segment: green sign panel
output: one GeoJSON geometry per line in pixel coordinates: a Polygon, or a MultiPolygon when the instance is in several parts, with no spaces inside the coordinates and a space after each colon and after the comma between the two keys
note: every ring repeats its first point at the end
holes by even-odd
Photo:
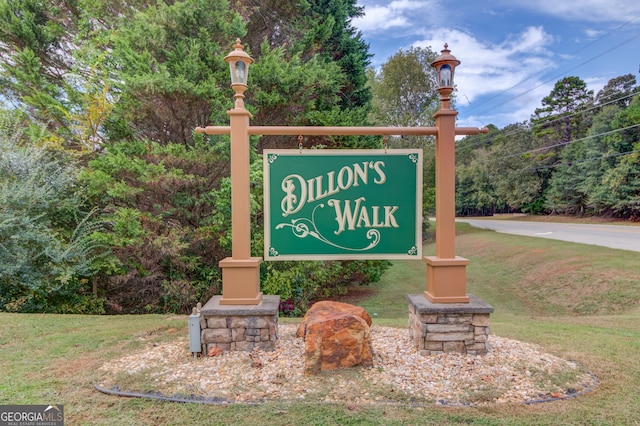
{"type": "Polygon", "coordinates": [[[265,260],[324,260],[347,259],[422,259],[422,150],[315,150],[264,150],[265,260]]]}

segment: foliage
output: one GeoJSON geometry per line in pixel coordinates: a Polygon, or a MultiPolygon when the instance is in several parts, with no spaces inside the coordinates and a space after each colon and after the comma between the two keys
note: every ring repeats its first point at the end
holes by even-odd
{"type": "Polygon", "coordinates": [[[572,76],[563,78],[557,82],[550,94],[542,99],[542,107],[535,110],[531,120],[534,125],[534,131],[539,137],[548,136],[552,142],[567,142],[584,136],[589,124],[589,114],[582,111],[587,111],[593,102],[593,91],[588,90],[585,82],[578,77],[572,76]]]}
{"type": "MultiPolygon", "coordinates": [[[[204,301],[221,290],[221,277],[218,262],[231,254],[231,182],[228,176],[228,143],[223,142],[213,145],[202,142],[192,147],[176,144],[161,145],[157,143],[141,142],[117,143],[91,162],[81,177],[95,203],[103,204],[111,226],[99,235],[102,241],[110,245],[118,260],[100,283],[100,290],[108,296],[108,306],[111,312],[186,312],[199,301],[204,301]]],[[[295,314],[303,313],[312,300],[342,292],[346,284],[356,282],[365,284],[378,279],[388,264],[382,261],[356,262],[285,262],[263,263],[261,273],[261,289],[268,294],[279,294],[283,301],[292,300],[295,304],[295,314]]],[[[262,163],[259,158],[251,164],[251,246],[253,255],[260,256],[264,246],[263,214],[262,163]]]]}
{"type": "MultiPolygon", "coordinates": [[[[0,1],[0,21],[3,27],[0,50],[5,63],[13,66],[1,67],[2,83],[11,99],[41,120],[47,122],[65,138],[69,137],[69,114],[83,109],[82,98],[89,82],[98,93],[106,87],[114,110],[103,129],[113,138],[146,138],[160,142],[189,143],[193,127],[224,119],[224,109],[230,105],[226,65],[222,59],[233,40],[246,34],[245,27],[251,29],[244,43],[259,65],[268,53],[263,46],[280,54],[279,60],[288,62],[296,58],[303,63],[314,60],[316,69],[339,67],[339,77],[330,69],[331,102],[314,109],[315,114],[324,109],[334,117],[347,117],[346,122],[364,122],[369,105],[370,95],[364,72],[370,57],[367,46],[349,21],[363,12],[352,0],[339,0],[318,3],[298,2],[233,2],[202,0],[163,2],[136,0],[57,2],[53,5],[39,0],[0,1]]],[[[304,87],[304,95],[292,99],[326,97],[327,86],[321,83],[318,88],[304,87]]],[[[255,124],[269,124],[267,118],[276,116],[257,102],[255,124]]],[[[260,87],[260,78],[253,81],[260,87]]],[[[298,67],[289,68],[299,73],[298,67]]]]}
{"type": "Polygon", "coordinates": [[[601,179],[593,181],[593,186],[589,193],[589,201],[599,214],[610,214],[617,217],[623,217],[636,219],[640,217],[640,127],[640,96],[635,96],[628,107],[618,112],[609,123],[612,133],[602,136],[600,140],[603,148],[603,154],[600,160],[601,179]]]}
{"type": "Polygon", "coordinates": [[[162,2],[149,6],[132,16],[130,20],[106,34],[104,38],[94,40],[96,47],[110,52],[105,59],[108,69],[118,70],[112,84],[120,99],[106,128],[111,139],[146,138],[163,144],[191,142],[194,127],[221,120],[230,100],[221,83],[228,81],[228,68],[223,59],[230,42],[244,34],[244,25],[239,15],[232,11],[226,1],[190,0],[191,1],[162,2]]]}
{"type": "Polygon", "coordinates": [[[478,150],[476,159],[468,165],[458,167],[456,175],[457,180],[456,185],[460,188],[456,194],[456,212],[464,216],[473,214],[482,216],[490,214],[495,210],[495,198],[494,191],[491,185],[491,171],[486,160],[488,153],[485,151],[478,150]]]}
{"type": "Polygon", "coordinates": [[[626,74],[612,79],[598,92],[595,99],[597,104],[602,108],[607,105],[613,104],[623,108],[628,107],[634,94],[640,93],[640,87],[636,87],[636,79],[634,75],[630,74],[626,74]]]}
{"type": "Polygon", "coordinates": [[[586,137],[567,146],[562,152],[559,165],[550,180],[547,207],[560,213],[571,214],[609,215],[619,217],[637,217],[640,213],[638,202],[640,194],[640,177],[637,166],[638,156],[638,143],[640,133],[635,126],[639,123],[640,116],[639,112],[640,99],[637,97],[632,100],[627,108],[621,108],[619,103],[607,105],[594,117],[593,124],[586,137]]]}
{"type": "Polygon", "coordinates": [[[492,174],[493,183],[496,189],[496,194],[503,204],[511,208],[520,210],[527,213],[539,213],[538,207],[544,199],[545,182],[548,177],[548,171],[545,167],[550,161],[550,157],[544,146],[544,141],[537,138],[532,134],[528,125],[516,124],[506,128],[506,135],[500,135],[502,143],[494,144],[492,151],[496,154],[492,159],[492,164],[495,170],[500,172],[492,174]],[[542,166],[539,170],[536,166],[538,165],[542,166]]]}
{"type": "Polygon", "coordinates": [[[42,149],[27,145],[21,146],[17,144],[21,131],[12,125],[7,113],[3,112],[3,118],[0,122],[0,310],[16,312],[91,313],[103,313],[102,300],[90,290],[90,279],[104,255],[103,247],[95,237],[95,233],[100,231],[102,225],[94,219],[93,212],[87,212],[81,190],[77,183],[75,165],[72,161],[60,162],[42,149]]]}
{"type": "MultiPolygon", "coordinates": [[[[331,0],[319,2],[277,1],[270,0],[258,2],[239,1],[232,6],[247,18],[247,44],[252,47],[254,59],[258,59],[251,72],[251,88],[247,93],[248,104],[255,108],[253,123],[257,125],[278,125],[291,124],[313,126],[367,126],[371,97],[371,93],[366,81],[365,69],[369,64],[368,46],[351,24],[351,19],[362,15],[362,8],[353,0],[331,0]],[[268,91],[270,96],[265,96],[261,91],[268,91]]],[[[302,142],[304,147],[323,146],[345,148],[376,148],[380,146],[378,138],[345,136],[314,136],[305,138],[302,142]]],[[[265,148],[290,148],[299,146],[295,137],[263,136],[258,145],[258,152],[265,148]]]]}
{"type": "Polygon", "coordinates": [[[634,76],[626,75],[611,80],[597,95],[598,105],[591,104],[592,95],[583,82],[574,76],[560,80],[549,95],[542,100],[544,108],[538,108],[530,123],[512,124],[502,129],[492,128],[488,135],[468,137],[458,143],[457,156],[457,209],[460,214],[491,214],[495,212],[555,213],[574,215],[603,215],[623,218],[636,219],[640,214],[640,179],[638,163],[640,132],[640,99],[634,76]]]}
{"type": "MultiPolygon", "coordinates": [[[[259,2],[204,0],[182,0],[167,2],[140,0],[117,0],[106,2],[87,0],[45,2],[41,0],[1,0],[0,5],[0,58],[0,82],[8,98],[32,118],[47,123],[57,145],[73,150],[76,144],[94,146],[86,137],[106,136],[113,141],[124,139],[147,139],[162,143],[192,143],[192,131],[196,126],[226,121],[225,111],[231,104],[227,66],[222,59],[237,37],[243,37],[247,51],[254,56],[257,72],[253,74],[251,87],[271,92],[254,102],[252,90],[248,91],[248,102],[255,111],[255,125],[285,124],[294,119],[300,124],[365,125],[372,94],[366,84],[365,70],[369,63],[368,46],[350,23],[363,12],[354,0],[334,0],[322,2],[259,2]],[[88,110],[96,96],[103,93],[107,104],[92,127],[100,129],[89,134],[74,132],[74,122],[97,115],[88,110]],[[288,114],[279,114],[282,101],[272,108],[273,97],[288,100],[288,114]],[[261,63],[275,65],[275,75],[260,73],[261,63]],[[284,94],[272,89],[274,85],[285,89],[284,94]]],[[[375,138],[325,137],[306,140],[305,145],[376,146],[375,138]]],[[[281,137],[266,136],[259,148],[285,143],[281,137]]]]}
{"type": "Polygon", "coordinates": [[[413,47],[406,51],[401,49],[384,63],[378,73],[373,69],[369,70],[369,81],[374,97],[372,113],[374,123],[381,125],[394,126],[421,127],[432,126],[434,122],[433,115],[437,110],[439,103],[435,71],[431,66],[436,57],[435,53],[428,48],[413,47]]]}
{"type": "Polygon", "coordinates": [[[363,15],[363,7],[353,0],[299,1],[286,0],[246,1],[232,1],[232,8],[237,11],[244,17],[247,27],[246,43],[253,47],[256,57],[260,57],[265,53],[261,50],[267,45],[270,49],[281,47],[286,49],[290,57],[300,55],[304,62],[318,55],[325,64],[335,63],[342,71],[344,78],[340,91],[341,101],[340,108],[348,113],[350,109],[368,108],[372,96],[366,84],[365,72],[371,57],[368,51],[368,47],[361,34],[351,25],[351,20],[363,15]]]}
{"type": "Polygon", "coordinates": [[[358,6],[356,0],[329,0],[327,1],[308,2],[309,10],[304,23],[305,28],[299,27],[304,33],[297,44],[297,49],[301,49],[309,55],[319,54],[331,62],[336,62],[346,75],[346,80],[340,91],[341,95],[340,109],[347,111],[362,108],[368,109],[371,95],[366,83],[365,71],[371,56],[368,52],[368,45],[362,38],[362,34],[351,25],[352,19],[363,15],[363,6],[358,6]]]}
{"type": "Polygon", "coordinates": [[[4,97],[28,116],[31,121],[31,131],[40,135],[33,142],[68,155],[92,153],[103,142],[101,129],[113,106],[113,97],[102,66],[103,52],[98,52],[85,60],[80,57],[87,33],[84,28],[92,20],[88,16],[96,3],[90,0],[76,2],[46,2],[39,0],[19,0],[15,1],[0,1],[0,26],[4,29],[0,34],[0,80],[4,97]],[[39,123],[46,123],[46,127],[42,127],[39,123]]]}
{"type": "MultiPolygon", "coordinates": [[[[338,94],[341,82],[345,79],[336,63],[328,63],[318,56],[305,61],[300,53],[290,56],[284,47],[271,48],[264,42],[261,48],[262,56],[259,62],[251,67],[251,76],[252,82],[251,93],[247,95],[250,108],[257,109],[253,123],[267,125],[305,125],[316,124],[328,115],[333,115],[335,106],[340,100],[338,94]]],[[[262,136],[256,146],[259,152],[266,148],[290,148],[297,147],[298,143],[290,138],[262,136]]],[[[315,138],[313,143],[323,143],[325,139],[315,138]]]]}
{"type": "MultiPolygon", "coordinates": [[[[370,99],[364,71],[369,60],[368,48],[349,21],[363,12],[354,1],[257,3],[197,0],[162,2],[139,0],[44,2],[40,0],[0,1],[0,56],[0,83],[7,99],[33,122],[47,122],[45,130],[32,126],[28,131],[30,142],[58,153],[60,159],[76,153],[89,165],[80,173],[91,202],[108,226],[93,234],[97,242],[111,247],[113,255],[95,261],[94,292],[107,299],[108,312],[147,312],[184,311],[220,290],[219,260],[227,256],[231,247],[229,160],[228,138],[194,136],[193,129],[198,125],[228,123],[225,111],[232,105],[227,66],[223,59],[236,37],[243,37],[247,52],[255,58],[246,104],[254,114],[253,124],[366,125],[370,99]],[[246,28],[255,29],[265,23],[264,30],[247,36],[246,28]]],[[[316,267],[319,278],[306,286],[304,300],[337,290],[346,279],[368,280],[351,267],[338,262],[328,267],[316,267]]],[[[308,138],[304,144],[349,147],[379,147],[378,138],[308,138]]],[[[261,195],[255,193],[252,214],[255,229],[259,229],[262,213],[261,195]]],[[[292,141],[264,136],[254,148],[272,147],[292,141]]],[[[257,255],[262,249],[261,232],[254,232],[253,248],[257,255]]],[[[254,169],[259,166],[260,157],[253,155],[254,169]]],[[[251,178],[259,189],[261,176],[251,178]]],[[[371,277],[379,276],[374,262],[371,277]]]]}
{"type": "MultiPolygon", "coordinates": [[[[52,298],[64,288],[75,289],[74,297],[91,297],[66,310],[92,310],[105,298],[109,312],[184,311],[221,289],[218,262],[231,250],[230,219],[229,138],[194,136],[193,129],[200,124],[227,124],[226,110],[232,103],[224,57],[235,37],[242,37],[247,51],[254,59],[246,101],[255,125],[363,126],[371,123],[403,126],[430,125],[438,101],[430,63],[435,55],[429,48],[399,51],[377,72],[369,68],[368,47],[350,21],[363,13],[354,0],[303,1],[183,0],[159,2],[146,0],[76,1],[0,0],[0,82],[4,99],[19,110],[22,132],[13,139],[47,156],[39,165],[48,169],[50,187],[29,179],[19,180],[28,190],[7,185],[2,214],[29,212],[3,223],[4,229],[34,242],[23,257],[32,263],[43,259],[44,246],[60,268],[41,274],[42,294],[52,298]],[[89,212],[94,211],[108,226],[96,230],[89,212]],[[99,244],[111,247],[112,256],[94,256],[99,244]],[[78,183],[74,170],[87,164],[78,183]],[[86,186],[90,200],[85,202],[81,188],[86,186]],[[47,202],[51,194],[64,202],[47,202]]],[[[640,207],[638,183],[638,103],[634,76],[626,75],[613,79],[595,96],[578,77],[561,78],[528,123],[517,124],[459,141],[457,210],[464,214],[490,214],[495,211],[554,212],[638,217],[640,207]]],[[[371,282],[388,266],[385,262],[263,263],[261,273],[264,287],[303,308],[315,298],[341,292],[346,282],[371,282]]],[[[258,256],[262,250],[262,207],[260,154],[263,148],[298,147],[295,137],[266,136],[252,139],[252,251],[258,256]]],[[[434,208],[434,152],[431,138],[392,138],[390,146],[421,146],[424,150],[424,212],[429,213],[434,208]]],[[[359,148],[381,147],[380,137],[304,137],[302,145],[359,148]]],[[[51,309],[73,300],[69,291],[55,301],[35,300],[30,306],[51,309]]]]}
{"type": "MultiPolygon", "coordinates": [[[[370,120],[374,125],[398,127],[425,127],[434,125],[433,114],[438,110],[439,100],[435,71],[431,65],[437,55],[429,48],[411,47],[406,51],[401,49],[384,63],[379,71],[372,68],[367,69],[368,81],[373,97],[370,120]]],[[[423,148],[423,209],[427,214],[435,211],[435,151],[434,138],[430,136],[404,136],[385,139],[390,148],[423,148]]]]}
{"type": "Polygon", "coordinates": [[[54,6],[50,10],[42,0],[19,0],[14,2],[4,1],[0,3],[0,22],[3,30],[0,34],[0,56],[3,64],[0,82],[3,86],[5,95],[20,101],[26,110],[36,118],[44,122],[51,121],[54,126],[65,126],[64,114],[67,109],[66,101],[73,97],[68,90],[74,90],[65,82],[64,71],[70,70],[65,60],[65,56],[68,51],[67,40],[63,22],[55,18],[61,8],[54,6]]]}
{"type": "Polygon", "coordinates": [[[193,146],[139,141],[113,144],[106,152],[90,162],[81,175],[94,204],[104,205],[104,213],[112,225],[100,234],[103,241],[111,247],[118,260],[100,283],[100,288],[107,296],[110,310],[114,312],[128,312],[187,311],[198,302],[219,290],[220,276],[216,260],[223,259],[229,238],[223,212],[226,204],[221,202],[220,181],[228,171],[228,144],[209,145],[201,141],[193,146]]]}

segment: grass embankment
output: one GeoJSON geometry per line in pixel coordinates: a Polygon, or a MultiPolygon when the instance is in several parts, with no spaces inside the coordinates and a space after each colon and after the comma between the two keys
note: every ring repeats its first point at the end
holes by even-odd
{"type": "MultiPolygon", "coordinates": [[[[601,382],[595,392],[569,400],[526,406],[503,405],[474,409],[399,406],[355,407],[336,405],[293,403],[267,403],[255,406],[231,405],[226,407],[171,403],[112,397],[96,392],[92,386],[96,370],[104,361],[134,350],[150,337],[162,341],[187,332],[186,317],[146,316],[126,316],[110,317],[0,314],[0,373],[0,404],[65,404],[66,424],[140,425],[145,424],[202,424],[353,425],[460,424],[576,424],[640,424],[640,307],[640,270],[636,253],[542,239],[527,238],[474,230],[461,223],[456,252],[472,261],[467,270],[468,290],[495,306],[490,325],[494,334],[541,345],[545,351],[576,360],[596,375],[601,382]]],[[[364,306],[373,316],[377,325],[407,326],[406,293],[421,293],[425,288],[425,266],[420,262],[396,262],[379,283],[351,293],[348,301],[364,306]]],[[[424,254],[432,254],[433,246],[427,245],[424,254]]]]}

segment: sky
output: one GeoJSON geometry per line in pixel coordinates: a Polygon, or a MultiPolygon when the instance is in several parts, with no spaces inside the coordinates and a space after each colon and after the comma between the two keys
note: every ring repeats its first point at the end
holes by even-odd
{"type": "Polygon", "coordinates": [[[406,50],[411,47],[428,47],[439,54],[445,43],[461,63],[456,69],[454,78],[457,91],[458,126],[482,127],[492,123],[500,128],[510,124],[529,120],[535,109],[542,106],[541,100],[550,93],[557,81],[566,76],[578,76],[596,94],[610,79],[632,73],[640,84],[640,0],[393,0],[358,0],[358,6],[364,6],[365,15],[352,20],[352,25],[361,31],[373,57],[371,62],[377,69],[400,49],[406,50]]]}

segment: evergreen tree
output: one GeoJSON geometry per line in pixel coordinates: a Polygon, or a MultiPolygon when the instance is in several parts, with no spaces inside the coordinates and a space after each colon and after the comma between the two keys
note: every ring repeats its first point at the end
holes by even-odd
{"type": "Polygon", "coordinates": [[[491,182],[492,171],[488,159],[488,153],[486,149],[476,149],[474,158],[470,164],[457,166],[456,171],[456,212],[458,215],[467,216],[477,215],[482,216],[491,215],[495,212],[496,200],[491,182]]]}
{"type": "Polygon", "coordinates": [[[353,0],[320,0],[294,1],[290,0],[278,1],[234,0],[231,7],[240,13],[247,23],[247,44],[251,46],[256,57],[261,57],[263,44],[271,49],[284,48],[288,57],[300,54],[301,61],[306,61],[317,55],[321,55],[326,62],[335,62],[343,72],[344,78],[340,91],[342,110],[363,107],[368,108],[371,96],[366,84],[366,70],[371,56],[360,32],[351,25],[351,20],[363,14],[363,8],[353,0]]]}
{"type": "Polygon", "coordinates": [[[541,137],[548,136],[550,143],[567,142],[584,136],[590,124],[589,114],[584,111],[593,104],[593,91],[587,89],[585,81],[573,76],[563,78],[557,82],[550,94],[542,99],[542,107],[535,110],[531,120],[537,135],[541,137]]]}
{"type": "MultiPolygon", "coordinates": [[[[267,31],[257,39],[243,38],[246,49],[256,62],[251,69],[246,105],[254,115],[253,124],[366,125],[369,106],[369,93],[363,76],[369,57],[366,46],[349,21],[361,12],[354,1],[273,3],[271,12],[268,4],[248,1],[198,0],[157,2],[152,0],[76,1],[0,0],[0,20],[12,25],[13,30],[0,32],[1,83],[11,101],[31,116],[49,122],[49,133],[36,133],[38,141],[55,138],[66,150],[95,144],[106,149],[92,154],[81,181],[111,225],[97,236],[112,248],[116,257],[104,263],[96,293],[106,295],[110,312],[143,312],[184,310],[214,292],[219,281],[218,260],[229,255],[230,243],[229,223],[228,138],[193,136],[193,129],[199,125],[228,123],[226,112],[233,104],[227,66],[223,60],[237,37],[245,37],[246,28],[257,28],[267,18],[267,31]],[[31,33],[21,28],[23,17],[31,33]]],[[[263,265],[263,279],[270,284],[279,282],[268,278],[285,272],[296,278],[289,282],[292,293],[309,298],[339,290],[346,282],[374,280],[388,263],[371,261],[318,264],[312,270],[291,264],[263,265]]],[[[377,138],[342,137],[307,140],[307,144],[317,143],[356,147],[379,146],[377,138]]],[[[252,234],[260,240],[261,204],[256,201],[252,234]]],[[[259,189],[259,173],[252,174],[254,187],[259,189]]],[[[273,146],[265,136],[258,147],[273,146]]],[[[254,167],[260,166],[259,157],[253,155],[254,167]]],[[[258,256],[263,247],[254,243],[258,256]]]]}
{"type": "MultiPolygon", "coordinates": [[[[574,140],[584,137],[590,125],[592,116],[591,107],[593,103],[593,91],[588,90],[585,82],[577,77],[573,76],[563,78],[556,83],[551,93],[542,99],[542,107],[535,110],[531,119],[533,133],[536,138],[539,149],[534,155],[529,156],[533,161],[529,166],[535,168],[537,174],[541,180],[541,191],[545,193],[549,185],[549,180],[554,172],[553,168],[559,164],[559,157],[564,148],[574,140]]],[[[542,197],[539,202],[544,205],[542,197]]]]}
{"type": "Polygon", "coordinates": [[[629,107],[633,94],[640,91],[640,87],[636,87],[636,77],[630,73],[610,80],[596,95],[595,101],[597,105],[602,106],[611,104],[615,104],[623,108],[629,107]]]}
{"type": "Polygon", "coordinates": [[[301,43],[305,51],[323,53],[329,60],[337,62],[346,77],[346,81],[340,92],[342,109],[369,108],[371,99],[371,94],[366,84],[366,70],[371,56],[368,51],[368,46],[360,33],[351,24],[352,19],[363,15],[363,7],[357,5],[357,0],[316,0],[311,2],[309,21],[315,24],[315,29],[307,32],[301,43]],[[318,50],[319,45],[323,47],[318,50]]]}
{"type": "MultiPolygon", "coordinates": [[[[99,132],[92,132],[94,139],[107,135],[110,140],[147,138],[163,143],[173,142],[190,143],[195,126],[223,122],[226,118],[225,111],[231,106],[227,67],[222,59],[231,48],[234,40],[247,34],[246,28],[258,30],[243,42],[256,61],[256,73],[252,73],[247,103],[254,113],[254,124],[365,125],[371,96],[367,86],[365,71],[370,55],[360,33],[351,26],[351,20],[363,11],[353,0],[266,3],[249,1],[201,0],[162,2],[143,0],[116,0],[102,3],[88,0],[45,2],[41,0],[0,0],[0,57],[0,84],[11,101],[39,121],[47,123],[54,135],[68,145],[71,138],[82,145],[93,146],[91,142],[81,141],[86,132],[77,132],[78,123],[95,116],[96,104],[103,104],[99,132]],[[270,104],[252,103],[253,89],[291,86],[303,81],[302,87],[283,96],[292,111],[284,116],[270,109],[270,104]],[[266,54],[276,55],[273,60],[298,63],[268,77],[259,72],[263,41],[266,54]],[[290,79],[292,70],[299,76],[290,79]]],[[[376,145],[375,138],[338,137],[309,139],[308,144],[376,145]]],[[[269,141],[279,137],[264,137],[261,146],[274,146],[269,141]]]]}
{"type": "Polygon", "coordinates": [[[549,186],[545,194],[545,207],[554,213],[581,215],[585,214],[585,209],[587,202],[587,195],[584,190],[585,169],[587,160],[587,151],[583,140],[573,143],[565,148],[560,155],[560,163],[554,168],[553,173],[549,181],[549,186]]]}
{"type": "Polygon", "coordinates": [[[606,135],[613,130],[611,126],[612,122],[619,113],[621,109],[619,105],[615,103],[604,106],[594,118],[586,139],[574,143],[575,147],[567,147],[567,170],[558,170],[553,178],[561,184],[556,184],[559,194],[563,187],[564,174],[569,173],[576,182],[574,186],[581,194],[581,199],[586,198],[586,214],[610,215],[610,204],[604,200],[610,197],[602,185],[603,176],[614,164],[613,159],[609,157],[607,146],[602,135],[606,135]]]}
{"type": "Polygon", "coordinates": [[[67,77],[73,67],[73,62],[69,60],[73,37],[66,32],[65,22],[60,19],[65,13],[58,5],[51,5],[41,0],[22,0],[10,1],[2,0],[0,4],[0,62],[0,84],[3,89],[3,96],[27,113],[34,119],[47,124],[52,129],[68,129],[69,125],[65,115],[70,109],[76,95],[75,90],[67,77]]]}
{"type": "Polygon", "coordinates": [[[114,28],[146,6],[147,0],[116,0],[108,2],[96,2],[92,0],[62,1],[22,0],[0,0],[0,85],[3,90],[3,96],[14,106],[27,113],[32,120],[35,131],[41,131],[40,123],[47,124],[40,141],[50,148],[68,151],[92,151],[101,136],[98,132],[108,115],[115,94],[109,93],[108,73],[103,67],[104,49],[96,49],[95,39],[101,39],[107,30],[114,28]]]}
{"type": "Polygon", "coordinates": [[[164,144],[172,142],[185,144],[193,141],[193,128],[226,119],[225,106],[231,106],[229,91],[222,88],[228,87],[228,67],[223,59],[230,49],[231,42],[244,34],[244,25],[239,16],[231,10],[225,1],[200,0],[190,0],[167,3],[159,3],[136,14],[125,23],[108,33],[103,49],[109,51],[106,62],[109,69],[117,70],[117,74],[113,80],[114,91],[119,98],[107,127],[108,134],[112,140],[139,138],[145,138],[164,144]]]}
{"type": "MultiPolygon", "coordinates": [[[[233,6],[248,18],[247,36],[256,58],[261,58],[264,52],[277,53],[279,63],[290,61],[308,65],[311,69],[305,72],[306,76],[293,76],[290,69],[284,74],[279,73],[277,67],[271,67],[277,74],[263,78],[256,76],[247,95],[249,103],[257,99],[251,92],[259,86],[268,87],[273,84],[285,91],[293,89],[286,105],[280,101],[275,110],[257,107],[253,122],[257,125],[281,125],[286,124],[320,126],[367,126],[371,97],[365,72],[371,56],[361,34],[351,24],[351,19],[362,15],[362,9],[352,0],[328,0],[261,2],[238,0],[233,6]],[[312,70],[313,67],[325,68],[327,74],[312,70]],[[294,84],[301,84],[301,88],[293,88],[294,84]]],[[[303,140],[304,146],[322,145],[360,148],[380,146],[377,138],[336,136],[332,137],[308,137],[303,140]]],[[[298,142],[294,137],[262,136],[257,148],[288,148],[297,146],[298,142]]],[[[273,91],[275,98],[283,95],[273,91]]],[[[255,66],[260,67],[260,59],[255,66]]]]}

